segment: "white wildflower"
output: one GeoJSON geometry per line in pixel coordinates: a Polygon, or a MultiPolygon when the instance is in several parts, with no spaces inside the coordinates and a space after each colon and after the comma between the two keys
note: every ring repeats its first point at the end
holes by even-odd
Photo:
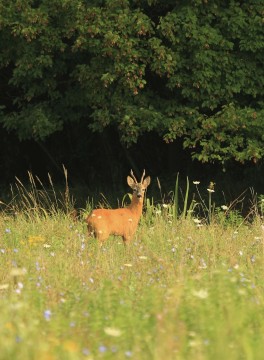
{"type": "Polygon", "coordinates": [[[225,211],[229,209],[228,206],[224,205],[221,206],[222,210],[224,210],[225,211]]]}
{"type": "Polygon", "coordinates": [[[113,337],[117,337],[121,336],[122,333],[120,329],[112,327],[108,327],[104,328],[105,335],[106,334],[113,337]]]}
{"type": "Polygon", "coordinates": [[[195,297],[202,299],[206,299],[208,296],[208,291],[205,289],[201,289],[197,291],[195,290],[192,292],[195,297]]]}
{"type": "Polygon", "coordinates": [[[200,220],[196,218],[193,219],[194,223],[199,224],[201,223],[201,220],[200,220]]]}

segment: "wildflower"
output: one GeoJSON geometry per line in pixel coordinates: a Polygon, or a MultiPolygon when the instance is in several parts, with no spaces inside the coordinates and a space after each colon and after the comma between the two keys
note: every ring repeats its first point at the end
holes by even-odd
{"type": "Polygon", "coordinates": [[[163,203],[162,206],[164,208],[168,208],[170,206],[167,204],[163,203]]]}
{"type": "Polygon", "coordinates": [[[84,356],[86,356],[90,355],[90,353],[89,349],[85,348],[83,348],[82,352],[84,356]]]}
{"type": "Polygon", "coordinates": [[[123,265],[127,267],[132,267],[132,264],[128,263],[127,263],[123,265]]]}
{"type": "Polygon", "coordinates": [[[128,357],[132,357],[133,353],[132,352],[128,350],[128,351],[125,352],[125,356],[128,357]]]}
{"type": "Polygon", "coordinates": [[[243,254],[243,252],[241,251],[239,251],[239,255],[242,256],[243,254]]]}
{"type": "Polygon", "coordinates": [[[7,290],[9,288],[9,284],[1,284],[0,287],[0,291],[3,290],[7,290]]]}
{"type": "Polygon", "coordinates": [[[222,210],[226,211],[227,209],[228,211],[228,206],[224,205],[221,206],[222,210]]]}
{"type": "Polygon", "coordinates": [[[201,222],[202,221],[196,218],[193,219],[193,220],[196,224],[200,224],[201,222]]]}
{"type": "Polygon", "coordinates": [[[10,272],[10,276],[13,277],[22,276],[26,274],[27,272],[28,271],[24,268],[12,268],[10,272]]]}
{"type": "Polygon", "coordinates": [[[121,336],[122,333],[120,329],[111,327],[108,327],[104,328],[105,335],[106,334],[113,337],[117,337],[121,336]]]}
{"type": "Polygon", "coordinates": [[[14,249],[13,250],[14,253],[18,253],[19,250],[16,248],[14,249]]]}
{"type": "Polygon", "coordinates": [[[139,259],[145,260],[146,258],[147,260],[147,256],[139,256],[139,259]]]}
{"type": "Polygon", "coordinates": [[[200,341],[195,339],[191,339],[189,342],[189,346],[192,347],[196,347],[201,345],[201,342],[200,341]]]}
{"type": "Polygon", "coordinates": [[[212,193],[216,191],[213,189],[207,188],[207,191],[210,193],[212,193]]]}
{"type": "Polygon", "coordinates": [[[51,316],[52,314],[51,310],[48,309],[44,311],[44,314],[43,314],[46,321],[50,321],[51,320],[51,316]]]}
{"type": "Polygon", "coordinates": [[[193,290],[195,291],[192,292],[195,297],[202,299],[206,299],[208,296],[208,291],[205,289],[201,289],[197,291],[193,290]]]}
{"type": "Polygon", "coordinates": [[[11,229],[10,228],[6,228],[5,231],[5,233],[11,233],[11,229]]]}
{"type": "Polygon", "coordinates": [[[210,192],[214,192],[214,189],[215,183],[211,181],[207,190],[210,192]]]}
{"type": "Polygon", "coordinates": [[[100,345],[98,349],[99,351],[99,352],[103,353],[107,351],[107,347],[103,345],[100,345]]]}
{"type": "Polygon", "coordinates": [[[251,260],[252,263],[254,263],[256,259],[255,260],[255,255],[253,255],[250,260],[251,260]]]}
{"type": "Polygon", "coordinates": [[[64,340],[63,346],[67,351],[71,353],[76,353],[74,352],[78,351],[78,345],[76,344],[77,343],[71,340],[66,340],[65,342],[64,340]]]}
{"type": "Polygon", "coordinates": [[[206,269],[207,267],[207,265],[204,259],[202,257],[200,261],[201,265],[198,267],[201,269],[206,269]]]}
{"type": "Polygon", "coordinates": [[[93,284],[94,283],[94,279],[92,278],[90,278],[89,281],[93,284]]]}
{"type": "Polygon", "coordinates": [[[24,286],[22,282],[18,282],[17,286],[19,289],[23,289],[24,286]]]}
{"type": "Polygon", "coordinates": [[[22,289],[23,289],[24,286],[22,282],[18,282],[17,285],[16,289],[15,290],[16,293],[19,294],[20,294],[22,289]]]}
{"type": "Polygon", "coordinates": [[[156,215],[160,215],[161,214],[161,210],[156,210],[156,215]]]}
{"type": "Polygon", "coordinates": [[[51,246],[51,245],[46,243],[42,246],[45,248],[50,248],[51,246]]]}
{"type": "Polygon", "coordinates": [[[22,338],[21,337],[17,335],[15,339],[16,341],[16,343],[20,343],[22,340],[22,338]]]}
{"type": "Polygon", "coordinates": [[[239,296],[240,295],[246,295],[246,290],[244,289],[240,289],[242,288],[238,289],[239,296]]]}
{"type": "Polygon", "coordinates": [[[200,181],[193,181],[194,186],[195,185],[199,185],[200,183],[200,181]]]}
{"type": "Polygon", "coordinates": [[[5,253],[5,249],[0,249],[0,251],[3,255],[5,253]]]}
{"type": "Polygon", "coordinates": [[[38,243],[44,242],[44,238],[43,237],[38,235],[36,236],[31,235],[29,236],[28,237],[28,243],[31,245],[36,245],[38,243]]]}
{"type": "Polygon", "coordinates": [[[51,252],[50,255],[50,256],[54,257],[55,256],[55,252],[51,252]]]}

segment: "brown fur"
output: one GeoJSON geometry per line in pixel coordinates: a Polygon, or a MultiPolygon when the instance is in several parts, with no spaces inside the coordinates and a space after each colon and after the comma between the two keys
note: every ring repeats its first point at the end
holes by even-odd
{"type": "Polygon", "coordinates": [[[127,183],[133,190],[132,200],[130,205],[126,208],[110,209],[99,209],[93,210],[86,220],[89,233],[94,235],[97,238],[101,245],[110,235],[115,235],[122,236],[125,245],[126,244],[131,241],[137,229],[143,206],[144,192],[147,187],[150,183],[150,177],[148,177],[143,181],[145,171],[139,184],[131,171],[132,179],[129,175],[127,178],[127,183]]]}

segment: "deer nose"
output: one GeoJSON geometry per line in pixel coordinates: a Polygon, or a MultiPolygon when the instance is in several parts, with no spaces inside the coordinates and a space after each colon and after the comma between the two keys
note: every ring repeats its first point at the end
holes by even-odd
{"type": "Polygon", "coordinates": [[[142,194],[138,193],[137,196],[139,198],[143,197],[142,196],[142,194]]]}

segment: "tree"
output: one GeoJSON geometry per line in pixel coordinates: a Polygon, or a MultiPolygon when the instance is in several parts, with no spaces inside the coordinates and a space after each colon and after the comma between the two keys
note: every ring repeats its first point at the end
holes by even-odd
{"type": "Polygon", "coordinates": [[[263,26],[264,9],[261,1],[223,1],[191,0],[182,2],[155,0],[109,0],[105,1],[55,0],[51,2],[47,0],[0,0],[0,62],[1,84],[0,121],[7,130],[16,132],[20,139],[44,139],[54,132],[59,131],[68,123],[86,122],[91,131],[101,131],[110,125],[118,129],[121,141],[127,145],[135,143],[141,134],[151,131],[157,132],[167,143],[179,138],[183,139],[184,147],[192,149],[193,157],[203,161],[225,161],[232,159],[242,162],[249,160],[256,162],[264,156],[264,121],[263,98],[264,84],[263,49],[264,45],[263,26]]]}

